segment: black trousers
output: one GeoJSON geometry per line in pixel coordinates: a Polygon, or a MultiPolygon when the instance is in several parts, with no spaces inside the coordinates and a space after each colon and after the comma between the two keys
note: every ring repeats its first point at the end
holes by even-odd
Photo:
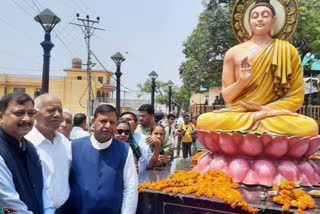
{"type": "Polygon", "coordinates": [[[180,156],[181,144],[182,137],[180,136],[178,136],[177,149],[177,157],[179,157],[180,156]]]}
{"type": "Polygon", "coordinates": [[[187,158],[188,157],[188,153],[190,157],[191,155],[191,148],[192,142],[182,142],[183,156],[183,158],[187,158]]]}

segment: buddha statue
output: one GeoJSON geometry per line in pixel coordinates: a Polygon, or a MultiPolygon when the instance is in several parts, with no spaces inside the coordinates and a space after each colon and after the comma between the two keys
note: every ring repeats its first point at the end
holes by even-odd
{"type": "Polygon", "coordinates": [[[269,133],[281,135],[314,136],[318,134],[318,126],[315,120],[305,116],[297,114],[296,111],[301,107],[304,97],[304,91],[303,72],[299,55],[297,49],[287,41],[274,37],[274,27],[278,20],[274,6],[267,0],[257,0],[253,7],[250,9],[248,17],[248,25],[250,29],[249,40],[233,47],[226,52],[224,61],[222,77],[222,92],[224,100],[231,105],[229,108],[201,115],[198,120],[198,128],[210,131],[243,131],[269,133]]]}
{"type": "Polygon", "coordinates": [[[296,113],[303,103],[304,91],[303,72],[300,57],[296,48],[287,41],[292,35],[297,24],[298,12],[296,0],[237,0],[233,15],[233,30],[241,43],[229,49],[225,55],[222,77],[222,90],[223,98],[230,106],[224,109],[200,115],[197,122],[197,134],[201,143],[211,151],[200,157],[198,163],[193,170],[203,173],[209,170],[221,170],[231,175],[234,181],[248,185],[262,185],[266,186],[279,185],[282,179],[300,181],[303,186],[320,185],[320,168],[307,158],[320,148],[320,138],[316,121],[306,116],[296,113]]]}

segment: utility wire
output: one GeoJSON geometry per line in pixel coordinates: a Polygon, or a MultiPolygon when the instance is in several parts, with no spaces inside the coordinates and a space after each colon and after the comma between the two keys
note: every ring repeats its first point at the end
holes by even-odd
{"type": "Polygon", "coordinates": [[[33,6],[29,3],[30,2],[26,0],[22,0],[33,10],[34,10],[35,14],[36,13],[40,11],[35,10],[33,6]]]}
{"type": "MultiPolygon", "coordinates": [[[[72,57],[73,55],[70,49],[60,37],[57,32],[53,31],[57,37],[58,39],[67,50],[71,55],[72,57]]],[[[30,16],[33,17],[33,15],[23,7],[16,2],[15,0],[11,0],[14,4],[30,16]]],[[[37,10],[41,10],[39,8],[33,0],[33,2],[34,4],[37,9],[37,10]]]]}
{"type": "Polygon", "coordinates": [[[11,0],[14,4],[26,13],[32,17],[33,15],[26,10],[25,8],[18,4],[15,0],[11,0]]]}
{"type": "Polygon", "coordinates": [[[34,0],[31,0],[34,6],[37,8],[37,9],[39,13],[41,11],[37,4],[36,4],[34,0]]]}
{"type": "MultiPolygon", "coordinates": [[[[92,54],[99,64],[99,65],[103,67],[103,69],[107,72],[111,72],[105,68],[105,67],[94,53],[94,52],[91,51],[92,54]]],[[[121,86],[128,90],[132,92],[138,93],[142,93],[143,95],[143,92],[134,90],[127,87],[121,84],[120,84],[121,86]]],[[[111,77],[115,82],[116,80],[112,75],[111,77]]]]}

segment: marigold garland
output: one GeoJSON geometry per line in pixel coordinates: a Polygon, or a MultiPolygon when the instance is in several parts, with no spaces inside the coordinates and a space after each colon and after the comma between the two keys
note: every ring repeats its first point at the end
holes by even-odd
{"type": "Polygon", "coordinates": [[[291,206],[299,208],[298,209],[298,213],[304,213],[303,211],[307,209],[308,208],[315,208],[316,205],[314,199],[304,191],[300,189],[295,188],[295,182],[293,181],[286,181],[279,186],[281,187],[273,187],[274,191],[275,190],[281,191],[279,195],[273,197],[273,201],[275,202],[283,205],[282,207],[283,211],[287,211],[289,210],[291,206]]]}
{"type": "Polygon", "coordinates": [[[233,208],[238,207],[245,211],[252,213],[258,213],[259,210],[256,208],[250,207],[241,194],[238,190],[240,184],[232,182],[232,177],[223,172],[219,170],[210,170],[201,175],[197,172],[193,171],[189,171],[178,170],[174,174],[170,175],[168,179],[160,180],[156,182],[141,183],[139,186],[139,193],[143,192],[147,189],[152,190],[163,191],[167,193],[172,193],[173,195],[182,194],[195,194],[196,197],[204,196],[209,198],[216,197],[222,200],[233,208]]]}
{"type": "Polygon", "coordinates": [[[200,152],[199,152],[192,157],[192,164],[196,165],[200,157],[204,154],[210,151],[202,151],[200,152]]]}
{"type": "Polygon", "coordinates": [[[319,160],[319,156],[314,154],[308,157],[309,160],[315,161],[319,160]]]}

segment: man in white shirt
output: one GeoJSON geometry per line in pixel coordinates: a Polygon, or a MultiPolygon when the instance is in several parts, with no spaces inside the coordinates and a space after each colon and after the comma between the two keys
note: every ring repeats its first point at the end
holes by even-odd
{"type": "Polygon", "coordinates": [[[113,138],[113,135],[116,129],[117,119],[117,115],[116,110],[113,106],[104,104],[97,107],[94,114],[93,127],[93,135],[77,139],[72,141],[72,161],[70,175],[70,196],[66,206],[67,207],[66,214],[108,213],[134,214],[136,210],[138,198],[138,184],[137,173],[132,150],[128,144],[113,138]]]}
{"type": "Polygon", "coordinates": [[[87,118],[85,114],[81,113],[78,113],[74,115],[73,122],[73,127],[70,135],[70,139],[72,140],[87,136],[89,136],[90,135],[88,131],[85,131],[86,128],[87,130],[87,118]]]}
{"type": "Polygon", "coordinates": [[[61,100],[57,96],[46,94],[38,96],[35,100],[35,108],[37,111],[35,118],[36,120],[36,124],[30,132],[24,137],[28,140],[33,143],[40,157],[43,172],[49,187],[49,194],[56,209],[60,208],[65,203],[69,196],[70,191],[68,179],[69,178],[70,160],[71,157],[67,154],[70,154],[70,146],[67,138],[57,131],[63,119],[62,114],[63,110],[61,100]]]}

